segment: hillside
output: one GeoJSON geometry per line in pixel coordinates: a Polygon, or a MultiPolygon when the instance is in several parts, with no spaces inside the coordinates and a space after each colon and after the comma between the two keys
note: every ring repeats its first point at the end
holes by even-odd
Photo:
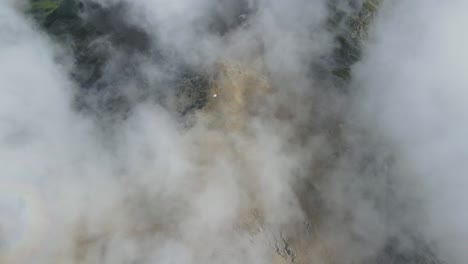
{"type": "MultiPolygon", "coordinates": [[[[39,74],[31,74],[48,94],[41,96],[34,81],[26,82],[24,91],[34,90],[28,103],[38,102],[25,109],[34,113],[17,123],[25,127],[9,138],[20,140],[31,135],[28,166],[40,169],[32,185],[37,186],[44,201],[37,199],[45,217],[39,222],[46,231],[33,231],[45,241],[50,237],[54,242],[38,250],[18,239],[19,249],[5,255],[6,264],[19,264],[23,257],[38,256],[38,264],[147,263],[226,263],[411,264],[441,264],[436,246],[401,212],[419,212],[418,199],[404,202],[410,194],[400,195],[406,186],[396,188],[395,178],[407,167],[392,150],[398,147],[384,136],[387,127],[374,125],[360,110],[372,104],[356,99],[366,92],[368,74],[363,69],[365,63],[386,61],[390,58],[372,60],[376,52],[369,48],[372,30],[383,28],[374,24],[384,3],[377,0],[284,1],[121,1],[31,0],[23,12],[37,24],[26,30],[41,47],[39,57],[47,62],[39,74]]],[[[2,241],[0,236],[0,260],[3,264],[2,241]]],[[[17,53],[35,57],[35,53],[27,51],[17,53]]],[[[37,213],[33,207],[26,218],[37,213]]]]}

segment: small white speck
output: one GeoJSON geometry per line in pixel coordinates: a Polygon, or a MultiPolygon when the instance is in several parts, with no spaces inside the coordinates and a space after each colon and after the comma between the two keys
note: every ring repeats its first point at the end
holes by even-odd
{"type": "Polygon", "coordinates": [[[213,94],[213,97],[216,98],[217,96],[217,94],[213,94]]]}

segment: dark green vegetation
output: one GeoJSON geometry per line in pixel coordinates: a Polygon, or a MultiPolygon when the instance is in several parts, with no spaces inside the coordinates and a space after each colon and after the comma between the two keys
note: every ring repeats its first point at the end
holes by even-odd
{"type": "Polygon", "coordinates": [[[31,0],[31,5],[29,11],[30,12],[40,19],[42,19],[46,17],[56,10],[57,8],[60,4],[62,0],[31,0]]]}
{"type": "Polygon", "coordinates": [[[361,58],[361,51],[366,41],[370,24],[377,12],[380,0],[365,0],[362,6],[356,8],[354,13],[350,14],[343,10],[338,9],[336,5],[332,4],[330,6],[331,13],[334,14],[330,19],[330,23],[332,30],[337,30],[341,33],[336,36],[336,40],[338,47],[335,51],[332,66],[333,64],[332,72],[338,79],[347,82],[351,78],[350,69],[351,66],[361,58]]]}
{"type": "MultiPolygon", "coordinates": [[[[161,103],[169,96],[175,94],[177,98],[193,98],[190,102],[185,99],[176,102],[176,110],[183,114],[193,109],[200,108],[205,104],[208,87],[208,75],[184,65],[176,59],[162,56],[160,51],[154,49],[152,41],[144,31],[136,26],[128,23],[124,18],[127,14],[127,5],[123,3],[115,4],[105,8],[98,4],[90,1],[84,2],[72,0],[36,0],[31,2],[31,12],[46,32],[59,42],[67,43],[66,47],[71,47],[75,60],[74,68],[71,73],[71,77],[82,87],[82,92],[77,95],[76,106],[83,111],[90,111],[97,115],[106,114],[123,115],[130,110],[131,100],[142,100],[151,97],[161,103]],[[133,66],[144,58],[163,62],[168,65],[165,80],[154,80],[158,83],[148,83],[133,66]],[[137,97],[130,99],[125,96],[121,88],[130,80],[138,82],[139,89],[136,93],[137,97]],[[162,88],[155,91],[154,87],[170,87],[176,87],[176,91],[170,91],[162,88]],[[99,102],[95,101],[95,93],[100,93],[99,102]],[[117,58],[111,54],[120,54],[117,58]]],[[[212,28],[221,31],[226,30],[227,25],[212,28]]]]}
{"type": "Polygon", "coordinates": [[[72,0],[37,0],[31,2],[31,12],[38,22],[51,37],[58,42],[63,43],[73,55],[75,60],[71,76],[81,87],[82,91],[76,94],[76,107],[84,111],[89,111],[97,115],[110,113],[120,115],[128,111],[130,103],[126,97],[122,95],[123,91],[119,89],[130,76],[135,77],[138,73],[132,67],[132,61],[138,60],[142,56],[151,56],[149,37],[140,29],[127,23],[123,18],[125,14],[125,4],[114,5],[108,8],[104,8],[97,4],[72,0]],[[96,93],[101,93],[98,103],[94,99],[96,93]],[[123,54],[118,58],[113,58],[111,53],[123,54]],[[108,78],[108,76],[120,76],[117,78],[108,78]],[[115,67],[107,67],[111,64],[115,67]],[[83,16],[86,11],[87,16],[83,16]]]}
{"type": "MultiPolygon", "coordinates": [[[[144,30],[128,23],[125,19],[127,7],[125,3],[115,4],[105,8],[90,1],[85,2],[73,0],[31,0],[31,6],[30,11],[44,28],[48,32],[60,42],[69,42],[76,59],[75,68],[71,74],[74,79],[88,92],[97,91],[111,87],[117,91],[112,93],[106,92],[102,102],[97,103],[89,101],[85,93],[78,97],[77,104],[79,108],[88,109],[93,109],[97,112],[108,109],[113,113],[118,109],[128,110],[128,101],[116,87],[115,82],[122,85],[128,75],[138,78],[139,73],[132,68],[132,62],[138,61],[142,56],[162,61],[168,65],[173,65],[166,75],[171,77],[164,83],[158,83],[158,87],[167,86],[177,87],[176,91],[168,92],[183,98],[193,98],[192,102],[188,103],[184,100],[176,106],[180,112],[184,114],[193,109],[201,108],[206,101],[208,78],[208,74],[184,65],[180,59],[165,56],[159,51],[154,49],[155,45],[144,30]],[[115,51],[126,56],[118,58],[111,58],[110,51],[115,51]],[[121,75],[118,80],[110,80],[106,76],[111,76],[121,75]],[[80,14],[86,12],[86,18],[80,14]],[[106,67],[111,64],[116,67],[106,67]]],[[[319,79],[328,78],[342,87],[350,80],[350,68],[360,57],[360,51],[366,36],[367,28],[378,6],[378,0],[367,0],[362,7],[356,5],[352,13],[337,8],[331,0],[330,9],[331,17],[329,23],[330,31],[339,32],[336,38],[337,48],[332,56],[311,67],[319,79]]],[[[215,32],[222,35],[241,24],[242,20],[237,19],[229,22],[218,20],[212,22],[210,28],[215,32]]],[[[163,98],[169,95],[167,91],[153,91],[152,96],[163,98]]],[[[245,19],[249,11],[244,8],[239,13],[247,14],[237,17],[245,19]]],[[[141,83],[142,90],[152,90],[146,83],[141,83]]],[[[145,91],[141,91],[142,96],[146,97],[145,91]]]]}

